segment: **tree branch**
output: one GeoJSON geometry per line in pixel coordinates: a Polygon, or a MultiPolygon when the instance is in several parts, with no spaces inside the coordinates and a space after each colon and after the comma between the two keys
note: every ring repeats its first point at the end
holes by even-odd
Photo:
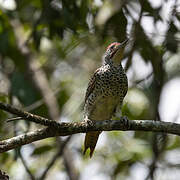
{"type": "Polygon", "coordinates": [[[16,118],[11,118],[8,122],[15,120],[20,120],[24,118],[24,119],[35,122],[36,123],[46,126],[53,126],[57,127],[59,123],[55,122],[57,121],[52,120],[36,115],[33,114],[19,109],[9,104],[4,103],[0,102],[0,109],[1,109],[15,115],[20,116],[16,118]]]}
{"type": "Polygon", "coordinates": [[[6,140],[0,141],[0,153],[17,148],[23,145],[32,143],[32,142],[36,141],[50,137],[53,137],[54,135],[53,130],[50,128],[43,128],[45,129],[40,129],[32,132],[24,133],[26,134],[16,136],[12,138],[10,138],[6,140]]]}
{"type": "Polygon", "coordinates": [[[128,120],[122,117],[120,120],[111,120],[99,121],[95,122],[92,124],[88,124],[84,122],[68,123],[57,123],[59,124],[57,128],[53,127],[54,128],[50,127],[46,128],[37,130],[33,132],[29,132],[25,134],[14,137],[0,142],[0,153],[19,147],[26,144],[32,143],[32,142],[51,137],[61,136],[65,136],[79,133],[83,133],[91,131],[112,131],[114,130],[129,131],[133,130],[144,131],[163,132],[178,135],[180,135],[180,124],[167,122],[163,122],[150,120],[128,120]]]}
{"type": "Polygon", "coordinates": [[[0,141],[0,152],[4,152],[21,146],[27,144],[43,139],[51,137],[62,136],[66,136],[79,133],[85,133],[91,131],[111,131],[115,130],[128,131],[147,131],[160,132],[178,135],[180,135],[180,124],[175,123],[158,121],[150,120],[128,120],[127,118],[121,117],[120,120],[110,120],[100,121],[89,123],[83,122],[85,121],[80,122],[70,123],[61,123],[38,116],[16,108],[8,104],[7,104],[0,102],[0,109],[2,109],[11,113],[19,116],[22,117],[27,120],[47,126],[48,126],[48,128],[40,129],[33,132],[29,132],[25,134],[14,137],[6,140],[0,141]]]}

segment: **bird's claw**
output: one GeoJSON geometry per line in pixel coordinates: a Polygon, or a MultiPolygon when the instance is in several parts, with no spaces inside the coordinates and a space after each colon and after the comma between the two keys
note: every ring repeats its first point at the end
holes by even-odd
{"type": "Polygon", "coordinates": [[[125,126],[129,129],[130,129],[131,125],[130,126],[130,122],[127,116],[122,116],[122,120],[125,126]]]}
{"type": "Polygon", "coordinates": [[[83,120],[85,121],[84,122],[89,126],[93,126],[94,124],[95,123],[91,120],[87,118],[83,120]]]}
{"type": "Polygon", "coordinates": [[[122,120],[128,121],[128,117],[126,116],[122,116],[122,120]]]}

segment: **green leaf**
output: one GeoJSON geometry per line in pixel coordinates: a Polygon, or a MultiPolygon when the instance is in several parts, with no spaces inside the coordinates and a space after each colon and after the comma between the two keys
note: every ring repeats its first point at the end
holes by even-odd
{"type": "Polygon", "coordinates": [[[3,164],[7,162],[9,157],[10,157],[8,152],[5,152],[1,154],[0,159],[1,164],[3,164]]]}
{"type": "Polygon", "coordinates": [[[178,42],[175,36],[176,33],[179,32],[177,27],[175,26],[173,22],[171,22],[169,26],[169,28],[167,32],[167,35],[165,41],[165,45],[167,49],[173,53],[176,53],[178,48],[178,42]]]}
{"type": "Polygon", "coordinates": [[[27,106],[38,100],[39,100],[40,96],[37,92],[35,88],[33,86],[30,80],[26,78],[28,78],[29,77],[25,77],[23,73],[15,71],[12,75],[11,81],[12,85],[12,95],[13,95],[19,98],[20,101],[26,106],[27,106]]]}
{"type": "Polygon", "coordinates": [[[104,26],[103,33],[102,32],[102,37],[109,36],[113,36],[117,38],[120,42],[124,40],[126,37],[127,18],[125,16],[122,10],[116,13],[111,17],[108,20],[104,26]]]}
{"type": "Polygon", "coordinates": [[[45,145],[35,148],[31,155],[32,156],[41,155],[46,153],[53,149],[53,147],[49,145],[45,145]]]}
{"type": "Polygon", "coordinates": [[[172,150],[178,148],[180,148],[180,141],[179,137],[175,136],[174,138],[171,138],[171,142],[170,140],[169,144],[166,149],[168,150],[172,150]]]}

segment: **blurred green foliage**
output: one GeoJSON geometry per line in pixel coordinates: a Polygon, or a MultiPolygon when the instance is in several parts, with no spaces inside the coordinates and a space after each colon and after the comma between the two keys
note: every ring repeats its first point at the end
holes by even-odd
{"type": "MultiPolygon", "coordinates": [[[[100,66],[102,56],[107,45],[113,41],[123,41],[126,37],[130,37],[132,42],[125,52],[126,61],[125,66],[129,81],[129,92],[127,95],[122,108],[122,113],[132,119],[157,119],[158,107],[162,90],[165,84],[174,78],[179,77],[179,61],[173,61],[171,57],[176,56],[179,58],[179,29],[178,24],[180,20],[175,3],[171,8],[169,20],[163,18],[162,13],[165,4],[161,3],[155,7],[151,1],[120,1],[106,0],[102,1],[80,0],[75,1],[59,0],[17,0],[12,2],[15,6],[6,7],[2,1],[0,5],[0,70],[3,76],[0,75],[0,99],[1,101],[10,103],[42,116],[49,117],[49,110],[44,101],[41,93],[34,83],[32,78],[33,74],[28,69],[28,60],[24,47],[28,49],[28,56],[38,61],[39,67],[45,74],[49,84],[56,98],[61,115],[61,120],[66,121],[80,121],[83,117],[83,103],[85,92],[89,78],[95,69],[100,66]],[[136,54],[145,65],[150,64],[150,73],[142,76],[144,67],[139,67],[137,74],[141,74],[141,78],[133,72],[133,62],[138,61],[136,54]],[[165,31],[160,35],[158,29],[159,24],[166,24],[165,31]],[[169,62],[174,62],[173,70],[165,68],[169,62]],[[3,81],[6,76],[5,84],[9,84],[8,89],[4,90],[1,80],[3,81]],[[149,24],[145,25],[142,23],[145,18],[149,18],[149,24]],[[151,32],[147,31],[152,28],[151,32]]],[[[69,145],[73,155],[75,167],[82,177],[88,177],[88,174],[84,175],[84,170],[94,163],[99,164],[97,175],[103,173],[107,179],[133,179],[133,169],[141,164],[146,174],[154,155],[152,133],[138,132],[109,132],[104,134],[94,156],[92,161],[83,158],[80,149],[82,146],[82,136],[75,136],[69,145]]],[[[36,143],[22,148],[23,154],[27,159],[29,167],[33,172],[35,177],[46,167],[54,152],[58,150],[58,146],[56,146],[53,139],[36,143]]],[[[37,125],[20,122],[6,125],[5,121],[10,115],[1,111],[0,116],[0,129],[1,139],[31,130],[37,128],[37,125]]],[[[16,179],[16,172],[21,162],[15,161],[13,152],[8,152],[1,155],[0,162],[4,170],[14,179],[16,179]]],[[[164,156],[162,161],[169,161],[166,157],[166,153],[175,150],[179,151],[179,138],[175,137],[169,136],[163,154],[164,156]]],[[[52,179],[59,171],[64,172],[68,175],[65,165],[59,165],[58,163],[54,165],[48,178],[52,179]]],[[[22,173],[21,179],[27,179],[29,175],[22,173]]],[[[25,171],[22,167],[20,171],[25,171]]]]}

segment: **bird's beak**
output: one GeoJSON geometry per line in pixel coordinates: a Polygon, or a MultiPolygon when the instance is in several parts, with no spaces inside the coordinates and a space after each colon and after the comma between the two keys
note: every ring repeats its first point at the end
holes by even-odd
{"type": "Polygon", "coordinates": [[[116,48],[118,49],[116,50],[118,50],[125,47],[129,42],[129,39],[127,39],[121,43],[118,44],[116,48]]]}
{"type": "Polygon", "coordinates": [[[112,58],[112,59],[115,63],[119,64],[119,63],[122,59],[124,54],[124,50],[129,41],[129,39],[127,39],[121,43],[119,43],[116,45],[116,49],[114,54],[112,58]]]}

